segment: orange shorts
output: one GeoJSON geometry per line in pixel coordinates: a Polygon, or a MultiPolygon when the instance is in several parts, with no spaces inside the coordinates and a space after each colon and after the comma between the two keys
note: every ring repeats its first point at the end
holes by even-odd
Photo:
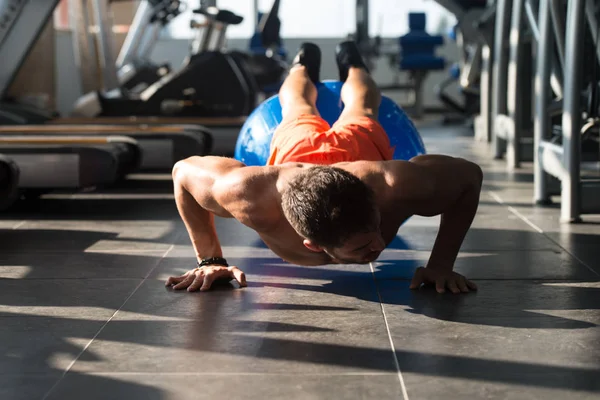
{"type": "Polygon", "coordinates": [[[360,161],[383,161],[392,159],[394,150],[385,131],[378,122],[368,117],[345,118],[343,123],[337,122],[332,126],[319,116],[304,114],[294,120],[281,125],[276,130],[271,141],[270,156],[267,165],[276,165],[288,162],[297,162],[328,165],[341,162],[360,161]]]}

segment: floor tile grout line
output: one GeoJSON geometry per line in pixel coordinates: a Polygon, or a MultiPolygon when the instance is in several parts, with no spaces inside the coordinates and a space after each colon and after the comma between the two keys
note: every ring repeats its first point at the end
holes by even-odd
{"type": "Polygon", "coordinates": [[[508,206],[508,210],[522,220],[539,233],[542,234],[547,237],[547,235],[545,235],[544,231],[536,225],[512,206],[508,206]]]}
{"type": "MultiPolygon", "coordinates": [[[[526,223],[545,237],[575,259],[576,260],[583,265],[595,275],[600,277],[600,274],[584,262],[578,257],[566,248],[545,233],[546,232],[536,225],[512,206],[507,206],[509,211],[526,223]]],[[[506,205],[501,197],[492,191],[488,191],[488,194],[494,198],[498,203],[502,205],[506,205]]]]}
{"type": "MultiPolygon", "coordinates": [[[[97,332],[75,358],[67,367],[55,384],[49,389],[42,399],[43,400],[47,399],[54,389],[59,385],[70,370],[73,366],[99,335],[103,330],[112,320],[149,277],[156,268],[160,265],[160,260],[147,274],[131,293],[111,316],[100,328],[97,332]]],[[[161,258],[162,261],[176,245],[172,244],[169,249],[165,252],[161,258]]]]}
{"type": "Polygon", "coordinates": [[[524,216],[517,210],[513,207],[506,204],[501,197],[494,192],[492,191],[488,191],[488,194],[496,201],[500,204],[506,206],[510,212],[514,214],[520,219],[528,225],[539,233],[544,235],[544,231],[524,216]]]}
{"type": "Polygon", "coordinates": [[[404,400],[409,400],[404,380],[402,375],[393,340],[389,326],[382,298],[377,284],[377,280],[375,274],[373,263],[369,263],[369,265],[373,278],[383,317],[394,360],[404,400]]]}

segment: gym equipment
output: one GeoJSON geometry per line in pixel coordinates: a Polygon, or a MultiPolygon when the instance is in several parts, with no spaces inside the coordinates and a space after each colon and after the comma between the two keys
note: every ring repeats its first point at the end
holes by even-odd
{"type": "Polygon", "coordinates": [[[53,113],[28,104],[20,103],[13,99],[4,98],[0,103],[0,125],[27,124],[42,124],[58,116],[56,113],[53,113]]]}
{"type": "Polygon", "coordinates": [[[169,170],[178,161],[193,155],[199,155],[208,154],[212,148],[212,136],[197,126],[192,125],[188,126],[182,125],[173,126],[156,124],[152,125],[138,124],[92,125],[60,124],[60,120],[53,124],[32,126],[28,125],[20,126],[0,126],[0,135],[5,136],[33,135],[49,137],[71,135],[84,137],[89,136],[113,136],[117,135],[130,137],[136,141],[141,151],[141,159],[139,167],[142,170],[169,170]]]}
{"type": "MultiPolygon", "coordinates": [[[[28,135],[26,136],[18,136],[0,136],[0,149],[3,154],[20,154],[27,153],[29,149],[35,149],[36,154],[46,154],[45,152],[51,148],[57,146],[70,146],[74,145],[81,146],[92,147],[96,149],[110,152],[116,159],[116,174],[119,179],[124,177],[128,174],[135,172],[139,169],[141,158],[141,151],[136,141],[130,137],[122,136],[57,136],[53,137],[28,135]]],[[[16,156],[10,156],[19,165],[21,160],[16,156]]],[[[40,164],[44,162],[41,157],[38,157],[40,164]]],[[[45,159],[51,157],[43,157],[45,159]]],[[[38,168],[41,166],[33,166],[38,168]]]]}
{"type": "Polygon", "coordinates": [[[445,69],[445,59],[435,55],[435,48],[445,43],[441,35],[430,35],[425,31],[426,25],[426,15],[422,13],[409,13],[409,22],[410,32],[404,36],[399,38],[394,45],[384,44],[381,37],[369,38],[369,0],[356,0],[356,32],[347,37],[356,42],[363,58],[368,68],[373,72],[375,65],[374,60],[382,55],[387,56],[390,65],[396,73],[391,84],[378,85],[381,90],[407,90],[413,93],[414,100],[410,113],[414,118],[421,118],[425,112],[423,102],[423,84],[430,71],[445,69]],[[399,71],[408,71],[410,80],[406,83],[400,82],[399,71]]]}
{"type": "Polygon", "coordinates": [[[358,48],[367,67],[372,71],[374,70],[375,66],[374,60],[378,58],[381,54],[380,49],[382,42],[381,37],[377,36],[374,38],[369,37],[369,0],[356,0],[355,5],[356,28],[354,33],[348,35],[346,39],[355,41],[358,48]]]}
{"type": "Polygon", "coordinates": [[[521,161],[527,160],[531,161],[533,156],[533,116],[532,112],[533,80],[533,34],[527,28],[524,12],[524,0],[498,0],[496,14],[496,27],[494,47],[493,76],[493,95],[491,113],[492,143],[495,158],[500,160],[506,151],[507,169],[514,169],[520,166],[521,161]],[[511,33],[511,40],[507,39],[509,28],[511,33]]]}
{"type": "Polygon", "coordinates": [[[270,10],[267,14],[258,13],[258,22],[255,32],[250,41],[249,48],[250,52],[246,53],[239,51],[230,51],[231,54],[244,60],[248,70],[255,81],[258,89],[264,96],[268,97],[277,93],[288,71],[288,66],[286,62],[287,53],[283,47],[283,42],[280,35],[281,22],[278,17],[280,0],[275,0],[270,10]]]}
{"type": "Polygon", "coordinates": [[[0,153],[11,159],[18,168],[19,172],[18,190],[23,194],[36,196],[43,193],[58,189],[79,189],[104,186],[113,184],[123,178],[127,174],[136,170],[136,164],[139,159],[139,150],[135,142],[131,138],[123,137],[74,137],[70,136],[56,137],[30,136],[0,137],[0,153]]]}
{"type": "MultiPolygon", "coordinates": [[[[491,124],[491,96],[493,92],[490,88],[492,79],[492,68],[494,33],[495,28],[494,23],[495,8],[494,0],[436,0],[436,2],[454,14],[458,22],[455,30],[457,34],[457,43],[461,52],[460,74],[459,83],[461,89],[468,93],[472,91],[473,87],[478,87],[479,99],[479,112],[475,115],[474,122],[475,139],[482,141],[490,141],[492,129],[491,124]]],[[[443,93],[439,93],[440,99],[456,111],[462,112],[462,106],[455,107],[443,97],[443,93]]],[[[438,91],[444,90],[441,86],[438,91]]]]}
{"type": "Polygon", "coordinates": [[[0,211],[6,210],[8,208],[18,199],[19,193],[18,187],[19,179],[19,170],[16,164],[13,160],[2,154],[0,154],[0,211]]]}
{"type": "Polygon", "coordinates": [[[160,79],[171,71],[168,63],[158,65],[151,62],[149,58],[156,43],[161,30],[171,21],[181,13],[181,2],[177,0],[148,0],[140,2],[130,28],[116,60],[116,65],[119,83],[122,88],[129,93],[138,93],[160,79]]]}
{"type": "Polygon", "coordinates": [[[583,136],[591,131],[597,131],[599,126],[597,102],[597,73],[589,73],[590,69],[597,70],[600,57],[599,45],[600,41],[598,14],[594,2],[582,0],[569,0],[566,5],[566,17],[564,13],[566,3],[561,0],[541,0],[539,4],[539,40],[536,71],[534,137],[534,201],[538,204],[551,204],[551,196],[557,194],[561,195],[561,222],[581,222],[581,214],[596,213],[600,212],[600,186],[598,177],[597,164],[599,157],[597,143],[595,147],[595,161],[592,165],[592,174],[587,173],[582,153],[583,136]],[[564,84],[562,88],[562,119],[558,124],[559,136],[553,138],[552,134],[555,130],[551,116],[552,101],[558,96],[552,94],[552,69],[560,66],[564,63],[564,84]],[[589,76],[590,84],[584,86],[584,74],[589,76]],[[583,46],[589,42],[593,43],[593,48],[583,46]],[[560,187],[554,184],[557,179],[560,183],[560,187]]]}
{"type": "MultiPolygon", "coordinates": [[[[170,73],[144,90],[139,95],[129,94],[114,86],[107,92],[92,92],[80,99],[74,109],[73,116],[99,117],[104,116],[167,116],[176,117],[189,116],[200,117],[205,116],[220,117],[248,115],[256,104],[256,87],[243,61],[239,58],[218,50],[223,46],[227,27],[241,23],[244,18],[229,11],[208,7],[193,11],[202,14],[206,17],[206,26],[201,37],[194,43],[192,53],[178,71],[170,73]],[[216,29],[218,35],[215,42],[213,33],[216,29]]],[[[99,45],[100,51],[104,59],[111,57],[106,51],[111,46],[99,45]]],[[[94,4],[103,4],[98,9],[106,8],[106,0],[94,0],[94,4]]]]}
{"type": "Polygon", "coordinates": [[[287,52],[284,46],[283,41],[280,35],[281,23],[278,16],[280,3],[280,0],[274,0],[270,11],[266,14],[257,11],[257,22],[254,33],[249,43],[249,52],[255,54],[271,54],[276,55],[283,60],[287,60],[287,52]]]}
{"type": "MultiPolygon", "coordinates": [[[[112,183],[127,173],[136,169],[139,158],[139,150],[131,138],[95,138],[79,139],[70,137],[56,138],[20,137],[0,138],[0,151],[14,161],[20,171],[19,188],[41,190],[49,190],[59,188],[80,188],[112,183]]],[[[0,67],[0,98],[3,98],[9,85],[32,45],[55,8],[57,1],[34,2],[30,1],[15,1],[8,4],[4,3],[0,9],[3,23],[0,27],[0,67]]]]}
{"type": "MultiPolygon", "coordinates": [[[[281,107],[278,96],[273,96],[258,106],[246,121],[238,137],[234,158],[250,166],[258,166],[265,165],[269,157],[271,139],[275,130],[281,121],[281,107]]],[[[389,97],[383,96],[379,110],[379,122],[389,135],[391,145],[395,147],[394,159],[407,160],[415,156],[427,153],[425,147],[417,130],[406,114],[389,97]]],[[[336,81],[323,81],[317,85],[318,94],[317,101],[317,108],[322,117],[331,125],[338,119],[343,109],[343,105],[340,96],[342,82],[336,81]]]]}
{"type": "MultiPolygon", "coordinates": [[[[163,145],[179,149],[176,153],[180,159],[195,155],[216,154],[226,156],[232,156],[239,131],[247,117],[183,117],[173,118],[161,116],[130,116],[128,117],[104,117],[100,118],[72,117],[49,121],[49,124],[67,125],[80,124],[92,124],[125,125],[138,127],[149,126],[164,126],[175,127],[180,126],[184,127],[188,126],[193,128],[189,133],[196,137],[196,131],[204,132],[203,136],[195,138],[201,143],[208,143],[202,152],[194,150],[199,148],[197,144],[190,147],[186,146],[178,133],[169,132],[170,142],[163,145]],[[171,122],[177,122],[176,126],[171,122]]],[[[151,151],[161,158],[160,164],[164,164],[170,162],[163,157],[172,154],[161,150],[158,142],[151,151]]],[[[140,144],[146,153],[145,141],[140,144]]],[[[187,128],[183,131],[188,132],[187,128]]]]}
{"type": "Polygon", "coordinates": [[[436,2],[454,14],[457,19],[457,23],[450,35],[452,39],[456,41],[460,54],[459,62],[453,65],[449,70],[449,77],[436,87],[437,96],[448,108],[456,112],[461,119],[474,119],[475,136],[479,139],[491,137],[490,119],[491,90],[489,90],[491,71],[491,49],[494,37],[494,18],[496,10],[494,1],[482,0],[436,0],[436,2]],[[446,93],[447,87],[454,82],[458,83],[459,90],[464,101],[459,103],[446,93]]]}
{"type": "Polygon", "coordinates": [[[414,99],[412,115],[416,118],[420,118],[424,115],[423,96],[423,84],[428,74],[432,71],[444,69],[446,64],[445,59],[435,55],[435,48],[444,44],[444,38],[440,35],[430,35],[425,31],[426,25],[426,13],[409,13],[409,24],[410,32],[399,38],[400,54],[396,54],[392,53],[388,54],[392,66],[397,67],[402,71],[409,71],[409,82],[406,84],[399,83],[399,79],[397,73],[393,83],[389,85],[380,85],[380,90],[411,90],[414,94],[414,99]]]}
{"type": "MultiPolygon", "coordinates": [[[[443,81],[435,87],[435,91],[439,100],[450,110],[454,111],[458,115],[458,119],[461,121],[468,119],[479,112],[480,99],[479,98],[479,88],[471,85],[464,87],[459,84],[459,90],[464,99],[462,104],[458,102],[446,93],[446,89],[452,84],[456,82],[461,82],[461,72],[460,63],[456,62],[448,69],[448,78],[443,81]]],[[[450,116],[446,116],[444,121],[447,123],[454,120],[450,116]]]]}
{"type": "MultiPolygon", "coordinates": [[[[440,5],[455,15],[458,22],[458,29],[464,36],[476,41],[483,34],[488,36],[491,32],[482,32],[480,23],[484,14],[487,13],[486,8],[493,1],[487,0],[434,0],[440,5]]],[[[491,40],[491,37],[486,38],[491,40]]]]}
{"type": "MultiPolygon", "coordinates": [[[[190,156],[207,154],[212,148],[212,133],[204,127],[196,124],[172,124],[165,121],[153,123],[153,128],[142,124],[127,123],[128,126],[103,128],[104,122],[96,119],[78,120],[79,126],[59,127],[47,127],[40,125],[24,125],[28,124],[73,124],[73,122],[65,120],[27,105],[2,102],[0,106],[0,124],[9,124],[14,126],[2,128],[4,135],[63,135],[67,133],[80,136],[97,136],[122,135],[132,137],[138,141],[143,153],[142,168],[170,170],[176,161],[190,156]]],[[[0,8],[0,21],[7,21],[0,31],[0,59],[4,60],[0,66],[0,98],[3,97],[10,82],[27,54],[27,50],[32,46],[39,34],[40,27],[44,27],[58,1],[49,1],[39,5],[31,1],[21,1],[8,8],[0,8]]]]}

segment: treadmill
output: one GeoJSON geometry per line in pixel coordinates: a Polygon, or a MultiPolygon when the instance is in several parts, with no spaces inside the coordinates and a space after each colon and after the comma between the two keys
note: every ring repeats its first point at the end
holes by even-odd
{"type": "MultiPolygon", "coordinates": [[[[92,91],[82,97],[77,103],[71,116],[50,120],[46,123],[51,124],[66,125],[95,123],[93,124],[128,125],[145,125],[160,126],[171,125],[175,123],[190,126],[201,126],[213,133],[212,137],[211,146],[207,153],[226,156],[232,156],[240,129],[246,121],[247,115],[218,117],[205,117],[174,115],[142,115],[108,116],[100,115],[102,106],[97,93],[92,91]]],[[[225,30],[224,25],[207,17],[205,25],[194,23],[195,25],[204,26],[204,30],[199,34],[192,45],[196,52],[201,52],[205,50],[219,50],[224,46],[225,30]]],[[[119,71],[115,71],[113,67],[115,63],[111,55],[115,53],[111,46],[111,32],[101,23],[99,29],[107,31],[99,37],[107,39],[100,41],[98,48],[99,57],[103,60],[105,81],[119,82],[121,75],[119,71]]],[[[122,64],[123,60],[136,63],[135,59],[140,57],[140,54],[147,53],[148,44],[144,45],[145,50],[135,52],[128,43],[139,41],[132,33],[131,41],[126,39],[116,64],[117,68],[122,64]]],[[[106,0],[93,0],[97,7],[106,6],[106,0]]],[[[111,87],[105,87],[102,92],[107,93],[111,91],[111,87]]],[[[80,40],[86,40],[87,35],[83,33],[80,40]]],[[[136,28],[134,32],[142,32],[144,29],[136,28]]],[[[119,87],[117,82],[112,90],[119,87]]],[[[148,32],[153,32],[148,28],[144,28],[148,32]]]]}
{"type": "Polygon", "coordinates": [[[62,137],[66,135],[85,136],[113,135],[130,137],[135,140],[140,149],[140,155],[139,170],[144,171],[162,171],[171,169],[175,162],[193,155],[204,155],[208,149],[212,149],[212,135],[202,135],[201,131],[196,130],[196,125],[154,125],[135,123],[128,125],[122,124],[116,125],[89,124],[83,121],[78,124],[62,124],[53,120],[54,124],[36,125],[26,125],[0,126],[0,137],[5,137],[31,135],[42,135],[46,137],[62,137]]]}
{"type": "Polygon", "coordinates": [[[23,136],[0,137],[0,161],[4,160],[9,166],[9,171],[0,174],[4,181],[9,180],[7,191],[8,195],[3,196],[0,188],[0,210],[7,208],[21,196],[34,197],[56,190],[75,190],[105,187],[112,185],[125,178],[128,173],[136,172],[142,155],[136,141],[128,137],[112,136],[87,136],[83,137],[67,136],[48,137],[27,135],[23,136]],[[14,171],[18,171],[17,180],[14,171]]]}
{"type": "MultiPolygon", "coordinates": [[[[82,136],[67,135],[52,137],[40,136],[28,131],[26,135],[0,135],[0,154],[2,154],[2,208],[8,207],[22,194],[38,194],[58,189],[79,189],[112,184],[139,168],[142,153],[139,144],[130,137],[112,135],[82,136]]],[[[52,13],[55,4],[12,1],[0,1],[0,64],[0,94],[4,95],[8,86],[29,50],[33,42],[52,13]]],[[[30,107],[22,106],[22,115],[36,112],[30,107]]],[[[11,113],[14,103],[9,106],[0,108],[6,113],[11,113]]]]}
{"type": "Polygon", "coordinates": [[[150,55],[157,42],[160,31],[173,19],[181,13],[181,0],[143,0],[139,4],[128,32],[116,60],[116,65],[119,85],[129,93],[139,93],[169,73],[171,69],[168,63],[162,64],[157,64],[150,61],[150,55]]]}
{"type": "MultiPolygon", "coordinates": [[[[199,135],[190,133],[195,137],[194,141],[203,143],[204,152],[196,155],[204,155],[208,154],[226,156],[233,156],[235,145],[241,128],[245,122],[246,117],[224,117],[212,118],[190,117],[177,117],[178,126],[190,127],[188,131],[201,126],[205,132],[211,132],[204,136],[203,142],[198,139],[199,135]]],[[[59,126],[78,125],[91,123],[97,126],[100,124],[128,126],[133,126],[136,130],[140,127],[154,128],[158,131],[168,126],[173,126],[169,121],[173,121],[173,117],[150,117],[130,116],[128,117],[100,117],[92,119],[87,117],[68,117],[48,121],[46,126],[59,126]]],[[[148,143],[137,136],[133,136],[140,141],[144,149],[144,153],[148,155],[159,153],[156,158],[150,159],[145,158],[142,165],[142,170],[157,169],[163,169],[171,163],[160,153],[170,151],[174,154],[172,160],[185,159],[184,154],[193,152],[190,146],[198,144],[184,143],[183,138],[168,145],[163,142],[156,141],[148,143]]]]}
{"type": "MultiPolygon", "coordinates": [[[[140,168],[144,170],[164,170],[172,168],[175,162],[194,155],[205,155],[211,152],[212,134],[206,127],[196,124],[181,124],[165,123],[153,126],[146,124],[132,123],[119,127],[115,126],[105,129],[99,129],[98,119],[88,119],[77,124],[71,124],[68,130],[62,125],[45,125],[51,121],[57,122],[55,118],[44,119],[43,111],[38,119],[31,116],[35,113],[31,106],[8,103],[0,103],[0,124],[9,125],[2,128],[2,136],[37,135],[55,136],[59,135],[94,136],[126,135],[136,140],[141,149],[142,157],[140,168]]],[[[0,99],[4,98],[7,88],[56,7],[58,0],[39,2],[31,0],[0,0],[0,61],[0,99]]]]}

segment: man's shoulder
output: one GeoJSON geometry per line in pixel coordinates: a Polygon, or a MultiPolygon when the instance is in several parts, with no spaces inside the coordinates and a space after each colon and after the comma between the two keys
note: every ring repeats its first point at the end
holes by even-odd
{"type": "Polygon", "coordinates": [[[278,168],[270,166],[246,166],[233,171],[213,189],[219,202],[237,219],[244,224],[258,231],[262,231],[278,221],[279,211],[276,186],[280,172],[278,168]]]}
{"type": "Polygon", "coordinates": [[[374,188],[377,195],[382,196],[390,201],[413,200],[420,198],[427,198],[433,195],[434,187],[434,182],[427,169],[408,160],[390,160],[388,161],[360,161],[346,164],[341,167],[346,169],[374,188]]]}
{"type": "Polygon", "coordinates": [[[410,171],[411,167],[409,162],[401,160],[392,160],[388,161],[358,161],[336,164],[340,168],[344,169],[366,182],[372,181],[384,183],[385,182],[390,183],[397,180],[401,176],[405,175],[406,171],[410,171]]]}
{"type": "Polygon", "coordinates": [[[276,168],[269,166],[243,166],[229,172],[225,178],[221,180],[222,185],[225,190],[226,188],[233,189],[240,188],[249,189],[247,186],[254,184],[266,184],[271,180],[276,177],[279,172],[276,168]]]}

